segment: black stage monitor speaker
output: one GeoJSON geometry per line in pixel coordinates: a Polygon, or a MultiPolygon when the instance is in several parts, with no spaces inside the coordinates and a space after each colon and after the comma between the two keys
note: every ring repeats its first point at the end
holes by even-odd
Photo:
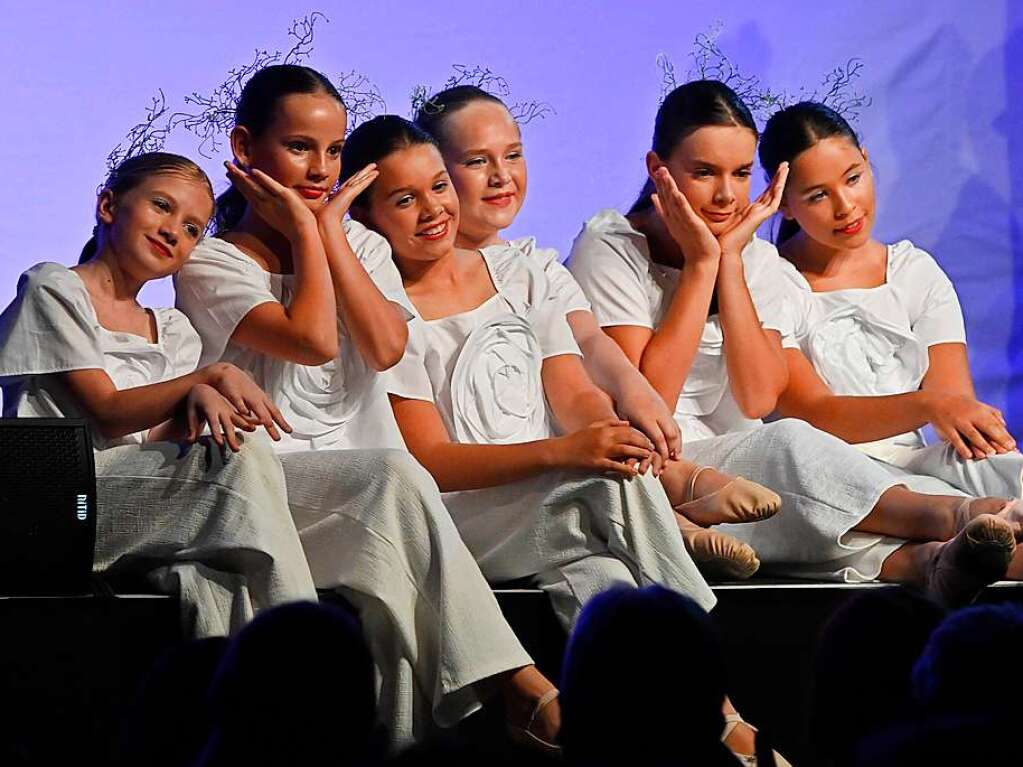
{"type": "Polygon", "coordinates": [[[40,418],[0,419],[0,595],[33,594],[73,594],[89,592],[96,532],[96,487],[94,457],[87,423],[80,419],[40,418]]]}

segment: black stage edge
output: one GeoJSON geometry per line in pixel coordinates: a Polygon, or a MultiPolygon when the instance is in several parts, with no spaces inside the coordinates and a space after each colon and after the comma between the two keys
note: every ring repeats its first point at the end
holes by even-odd
{"type": "MultiPolygon", "coordinates": [[[[180,642],[178,603],[169,597],[141,595],[58,597],[0,597],[0,690],[4,690],[7,714],[0,718],[0,766],[17,767],[24,765],[113,764],[111,758],[124,712],[131,706],[143,679],[159,655],[180,642]]],[[[733,700],[746,717],[769,732],[776,747],[799,767],[815,765],[806,732],[810,669],[817,638],[826,620],[842,602],[866,590],[887,587],[880,584],[825,584],[790,581],[756,581],[713,586],[720,602],[712,614],[721,631],[732,679],[733,700]]],[[[559,679],[565,636],[540,590],[512,588],[494,590],[501,608],[540,668],[553,679],[559,679]]],[[[1023,583],[1001,583],[986,589],[980,602],[1023,601],[1023,583]]],[[[468,722],[466,728],[468,737],[500,737],[500,722],[468,722]]]]}
{"type": "MultiPolygon", "coordinates": [[[[744,717],[769,733],[775,748],[798,767],[810,767],[817,763],[809,743],[807,726],[812,666],[817,640],[826,621],[842,603],[865,590],[890,587],[879,583],[850,584],[779,580],[756,580],[747,582],[712,585],[719,602],[711,614],[719,628],[729,669],[733,702],[744,717]]],[[[541,670],[553,679],[559,678],[565,636],[540,591],[522,589],[494,590],[504,613],[541,670]]],[[[1003,582],[987,588],[978,602],[1023,601],[1023,582],[1003,582]]]]}

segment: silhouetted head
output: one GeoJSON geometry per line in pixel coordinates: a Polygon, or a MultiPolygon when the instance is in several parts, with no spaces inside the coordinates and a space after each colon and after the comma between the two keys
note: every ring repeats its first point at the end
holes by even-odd
{"type": "Polygon", "coordinates": [[[371,756],[379,746],[373,661],[356,620],[347,613],[329,605],[299,602],[278,607],[261,614],[233,640],[210,690],[214,732],[199,763],[208,767],[239,764],[252,765],[301,764],[305,766],[356,764],[371,756]]]}
{"type": "Polygon", "coordinates": [[[939,714],[993,714],[1013,718],[1023,711],[1023,701],[1014,685],[1013,656],[1016,648],[1023,646],[1023,606],[1010,603],[965,608],[949,616],[932,634],[913,670],[913,691],[924,710],[939,714]]]}
{"type": "Polygon", "coordinates": [[[560,688],[562,712],[561,740],[567,758],[574,763],[592,765],[635,763],[640,758],[644,764],[715,765],[722,756],[730,758],[719,742],[724,725],[722,709],[725,693],[725,669],[718,640],[708,615],[689,598],[657,585],[642,589],[616,588],[597,596],[585,608],[569,641],[560,688]]]}
{"type": "Polygon", "coordinates": [[[944,611],[929,599],[902,588],[891,587],[869,591],[844,603],[825,625],[818,643],[814,665],[814,694],[811,709],[811,729],[813,740],[820,754],[844,763],[851,757],[860,738],[878,728],[908,718],[912,713],[911,677],[913,665],[932,632],[944,616],[944,611]]]}

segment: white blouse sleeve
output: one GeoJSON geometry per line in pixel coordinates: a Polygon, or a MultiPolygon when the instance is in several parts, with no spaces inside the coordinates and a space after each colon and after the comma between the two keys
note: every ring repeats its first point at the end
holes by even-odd
{"type": "Polygon", "coordinates": [[[173,377],[179,377],[192,373],[197,369],[202,351],[202,341],[188,319],[180,310],[170,308],[156,310],[161,319],[162,342],[173,367],[173,377]]]}
{"type": "Polygon", "coordinates": [[[416,314],[404,289],[400,274],[392,259],[392,252],[389,244],[385,238],[356,221],[351,219],[345,219],[344,226],[350,246],[383,296],[400,307],[406,320],[410,320],[416,314]]]}
{"type": "Polygon", "coordinates": [[[744,252],[744,261],[747,284],[762,327],[768,330],[774,330],[780,334],[783,348],[799,348],[795,330],[794,303],[800,299],[794,291],[790,280],[783,272],[781,259],[773,245],[755,237],[747,247],[752,250],[747,257],[744,252]]]}
{"type": "Polygon", "coordinates": [[[578,283],[569,271],[561,262],[558,251],[552,248],[538,248],[534,237],[529,237],[512,241],[508,244],[518,248],[541,267],[548,281],[552,295],[560,302],[566,314],[575,311],[591,311],[591,307],[578,283]]]}
{"type": "Polygon", "coordinates": [[[409,335],[404,355],[397,364],[380,374],[387,392],[402,398],[435,402],[435,393],[427,368],[427,355],[431,353],[428,336],[429,330],[420,318],[416,317],[409,321],[409,335]]]}
{"type": "Polygon", "coordinates": [[[99,336],[100,330],[88,292],[78,276],[66,267],[53,263],[42,263],[26,271],[19,280],[15,299],[0,316],[0,380],[8,381],[28,376],[88,369],[105,369],[105,362],[99,336]]]}
{"type": "Polygon", "coordinates": [[[654,314],[646,288],[646,263],[643,254],[617,247],[599,233],[584,228],[573,244],[567,266],[591,305],[593,313],[601,327],[616,326],[637,326],[654,329],[654,314]]]}
{"type": "Polygon", "coordinates": [[[925,347],[943,343],[966,343],[965,325],[961,306],[952,282],[932,257],[924,251],[914,248],[913,260],[906,271],[905,280],[911,290],[916,293],[915,310],[911,319],[912,332],[925,347]]]}
{"type": "Polygon", "coordinates": [[[529,315],[529,323],[538,340],[543,359],[566,354],[582,356],[581,352],[570,326],[567,321],[566,310],[561,301],[556,296],[551,295],[529,315]]]}
{"type": "Polygon", "coordinates": [[[211,364],[221,358],[237,326],[252,309],[262,304],[279,301],[270,289],[266,273],[258,264],[231,244],[219,240],[200,244],[175,277],[176,305],[188,318],[201,338],[203,347],[201,365],[211,364]]]}

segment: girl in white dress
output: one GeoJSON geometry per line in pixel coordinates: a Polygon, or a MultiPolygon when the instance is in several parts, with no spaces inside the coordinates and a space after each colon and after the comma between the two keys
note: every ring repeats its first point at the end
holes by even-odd
{"type": "Polygon", "coordinates": [[[647,438],[616,417],[606,396],[586,378],[564,312],[537,263],[511,250],[484,252],[455,249],[459,205],[434,139],[415,125],[397,116],[384,116],[357,127],[344,148],[345,175],[376,165],[381,174],[353,206],[353,215],[388,239],[417,316],[411,320],[409,346],[401,362],[387,374],[387,383],[398,424],[411,451],[432,472],[465,539],[488,578],[497,582],[529,577],[551,596],[553,608],[566,627],[572,627],[585,600],[613,583],[661,582],[689,594],[708,609],[715,600],[686,554],[660,484],[627,461],[648,459],[654,447],[647,438]],[[552,426],[556,418],[568,436],[554,437],[552,426]]]}
{"type": "Polygon", "coordinates": [[[317,587],[337,591],[357,608],[381,676],[380,707],[396,744],[425,735],[433,725],[450,726],[478,708],[487,691],[503,692],[511,721],[550,741],[558,727],[556,702],[530,718],[555,688],[538,672],[505,621],[493,595],[445,509],[434,481],[405,449],[377,373],[393,365],[405,352],[407,303],[387,246],[377,235],[341,222],[352,199],[377,176],[368,166],[334,192],[348,117],[338,92],[324,76],[303,66],[270,66],[252,76],[239,99],[231,141],[237,164],[227,166],[234,189],[220,199],[217,236],[203,243],[176,281],[178,304],[192,320],[204,340],[203,359],[228,359],[251,373],[277,401],[294,428],[279,444],[290,505],[317,587]]]}
{"type": "MultiPolygon", "coordinates": [[[[823,104],[803,102],[780,111],[769,120],[758,152],[767,171],[786,161],[792,167],[780,208],[784,217],[779,235],[783,272],[795,289],[787,302],[798,347],[785,350],[790,382],[779,398],[779,413],[799,417],[859,447],[864,453],[916,477],[906,483],[927,492],[1019,498],[1023,489],[1023,460],[999,410],[977,400],[969,368],[962,312],[953,285],[932,257],[906,240],[888,246],[871,237],[877,209],[871,167],[854,131],[838,113],[823,104]],[[920,429],[929,422],[943,441],[926,447],[920,429]]],[[[1023,558],[1016,557],[1009,574],[1023,576],[1023,558]]]]}
{"type": "MultiPolygon", "coordinates": [[[[677,513],[676,519],[688,549],[703,572],[733,578],[750,577],[760,565],[751,546],[707,527],[720,522],[740,522],[766,518],[776,511],[781,501],[774,492],[750,482],[681,460],[681,432],[664,402],[613,341],[601,331],[578,284],[562,264],[556,250],[538,247],[534,236],[507,241],[501,232],[513,223],[524,202],[527,184],[527,165],[520,128],[504,103],[497,97],[475,86],[463,85],[441,91],[424,101],[415,122],[436,138],[459,199],[460,211],[456,247],[497,252],[512,247],[541,266],[555,295],[561,301],[588,374],[612,398],[616,413],[646,435],[656,447],[650,468],[660,478],[677,513]]],[[[646,462],[639,469],[644,473],[648,467],[646,462]]]]}
{"type": "Polygon", "coordinates": [[[236,630],[258,610],[287,601],[316,599],[316,593],[287,507],[282,469],[269,444],[252,433],[261,424],[275,439],[288,423],[251,379],[231,364],[220,363],[197,368],[201,342],[186,318],[175,309],[145,309],[136,300],[144,283],[176,273],[200,241],[214,209],[209,179],[193,162],[177,155],[153,153],[132,157],[113,170],[98,197],[96,230],[76,268],[42,262],[21,275],[16,298],[0,317],[0,372],[5,416],[83,417],[92,424],[97,480],[96,570],[113,577],[144,577],[157,589],[180,596],[183,629],[191,636],[225,635],[236,630]],[[213,438],[198,438],[207,425],[213,438]]]}
{"type": "Polygon", "coordinates": [[[749,477],[781,493],[783,509],[769,519],[747,525],[728,525],[727,531],[751,544],[766,567],[785,574],[858,580],[880,579],[918,584],[947,605],[971,600],[982,586],[1005,575],[1019,529],[1002,500],[920,495],[904,487],[901,479],[838,439],[794,418],[763,425],[759,419],[773,411],[788,379],[782,348],[796,343],[782,333],[786,327],[780,262],[773,246],[754,237],[754,230],[778,208],[788,166],[781,164],[768,190],[751,205],[748,201],[749,181],[758,136],[751,114],[731,89],[715,81],[697,81],[681,86],[667,96],[657,114],[653,150],[646,155],[650,181],[627,217],[608,209],[589,219],[574,245],[569,266],[590,301],[599,323],[674,409],[687,439],[683,451],[690,459],[749,477]]]}

